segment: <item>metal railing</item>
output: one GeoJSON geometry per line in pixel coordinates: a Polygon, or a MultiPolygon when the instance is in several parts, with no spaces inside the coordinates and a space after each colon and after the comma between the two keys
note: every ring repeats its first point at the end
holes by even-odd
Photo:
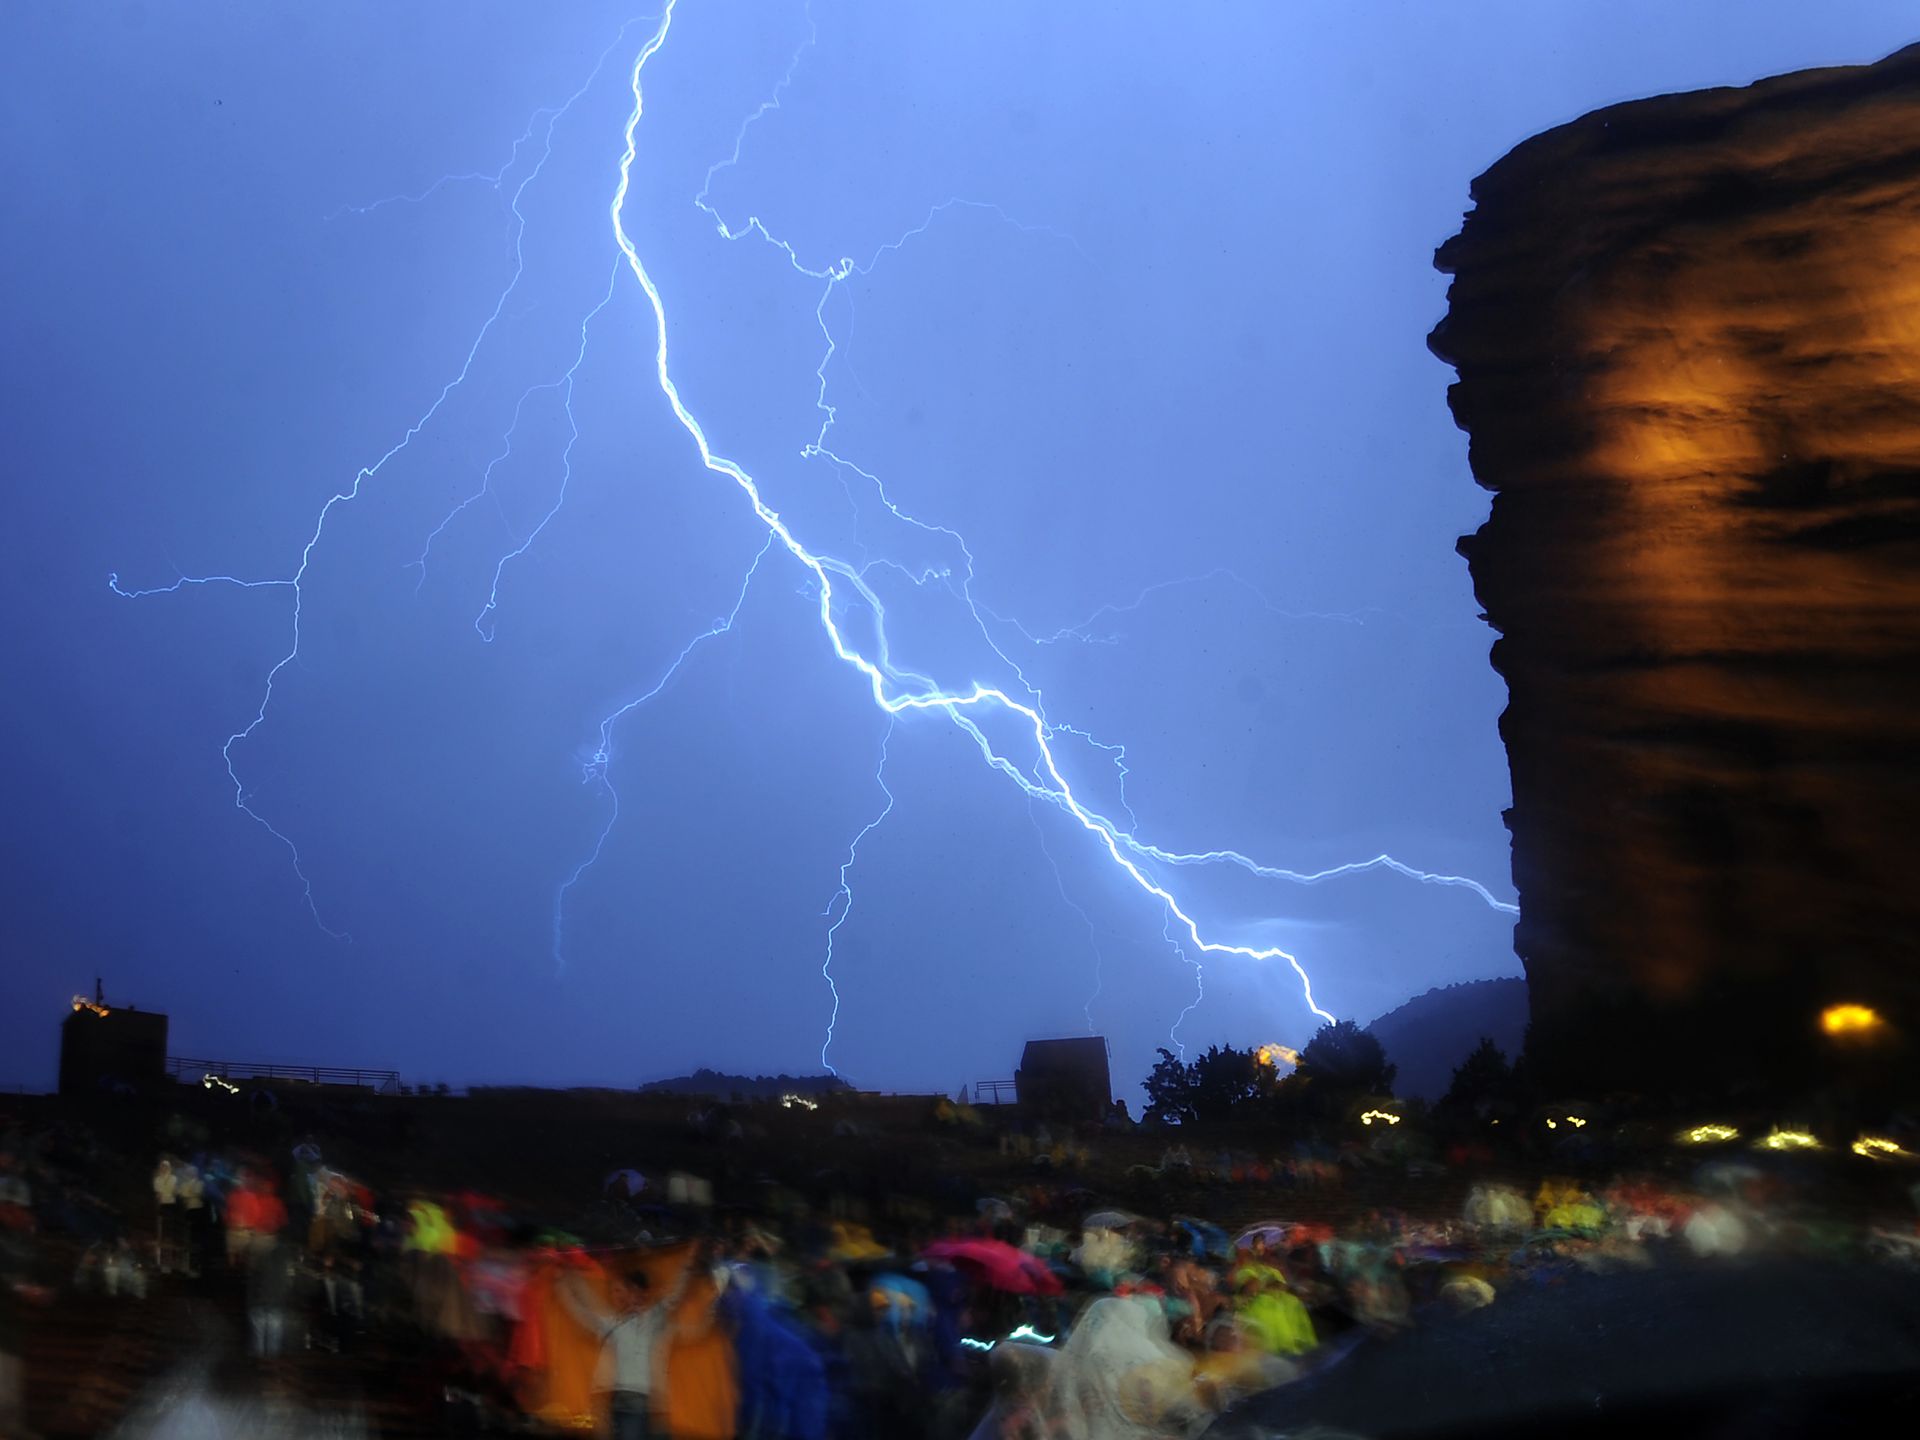
{"type": "Polygon", "coordinates": [[[973,1100],[975,1104],[989,1104],[993,1105],[1017,1103],[1017,1094],[1016,1081],[1010,1080],[984,1080],[975,1082],[973,1089],[973,1100]]]}
{"type": "Polygon", "coordinates": [[[196,1084],[209,1075],[228,1080],[249,1079],[295,1080],[313,1084],[366,1088],[382,1094],[396,1094],[401,1080],[396,1070],[241,1062],[183,1057],[168,1057],[167,1072],[173,1079],[196,1084]]]}

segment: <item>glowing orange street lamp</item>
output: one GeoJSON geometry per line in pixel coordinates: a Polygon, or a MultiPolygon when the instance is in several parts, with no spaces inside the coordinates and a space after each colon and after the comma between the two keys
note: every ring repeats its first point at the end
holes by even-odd
{"type": "Polygon", "coordinates": [[[1820,1026],[1827,1036],[1841,1037],[1854,1036],[1863,1037],[1882,1030],[1886,1023],[1877,1012],[1868,1006],[1855,1003],[1842,1003],[1829,1006],[1820,1013],[1820,1026]]]}

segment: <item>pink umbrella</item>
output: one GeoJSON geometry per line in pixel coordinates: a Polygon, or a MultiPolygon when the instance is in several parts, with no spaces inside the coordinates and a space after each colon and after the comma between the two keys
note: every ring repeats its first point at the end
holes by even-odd
{"type": "Polygon", "coordinates": [[[1039,1259],[1005,1242],[991,1239],[961,1239],[939,1241],[927,1247],[924,1253],[928,1258],[944,1260],[993,1288],[1014,1294],[1050,1296],[1060,1294],[1064,1289],[1058,1277],[1039,1259]]]}

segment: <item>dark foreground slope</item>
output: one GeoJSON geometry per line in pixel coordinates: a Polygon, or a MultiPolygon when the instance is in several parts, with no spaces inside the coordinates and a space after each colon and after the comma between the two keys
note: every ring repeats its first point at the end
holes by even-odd
{"type": "Polygon", "coordinates": [[[1920,1290],[1910,1272],[1773,1260],[1749,1265],[1668,1265],[1654,1270],[1572,1277],[1560,1284],[1505,1292],[1489,1308],[1430,1323],[1397,1338],[1368,1340],[1328,1369],[1248,1402],[1209,1431],[1210,1440],[1248,1440],[1321,1426],[1371,1437],[1638,1434],[1774,1436],[1861,1433],[1849,1424],[1891,1417],[1904,1434],[1920,1396],[1920,1290]]]}

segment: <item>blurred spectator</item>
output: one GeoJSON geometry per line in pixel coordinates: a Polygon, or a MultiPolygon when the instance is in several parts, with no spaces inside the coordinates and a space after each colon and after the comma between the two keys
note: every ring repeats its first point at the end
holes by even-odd
{"type": "Polygon", "coordinates": [[[284,1352],[288,1325],[296,1288],[296,1262],[294,1254],[275,1231],[258,1231],[251,1246],[246,1292],[252,1354],[258,1359],[269,1360],[278,1358],[284,1352]]]}
{"type": "Polygon", "coordinates": [[[650,1440],[664,1432],[653,1425],[656,1400],[664,1407],[664,1335],[672,1307],[680,1298],[681,1288],[666,1292],[656,1289],[647,1271],[637,1267],[613,1278],[609,1286],[611,1305],[602,1304],[578,1276],[566,1276],[560,1283],[559,1294],[578,1322],[600,1337],[600,1351],[593,1382],[610,1415],[614,1440],[650,1440]]]}

